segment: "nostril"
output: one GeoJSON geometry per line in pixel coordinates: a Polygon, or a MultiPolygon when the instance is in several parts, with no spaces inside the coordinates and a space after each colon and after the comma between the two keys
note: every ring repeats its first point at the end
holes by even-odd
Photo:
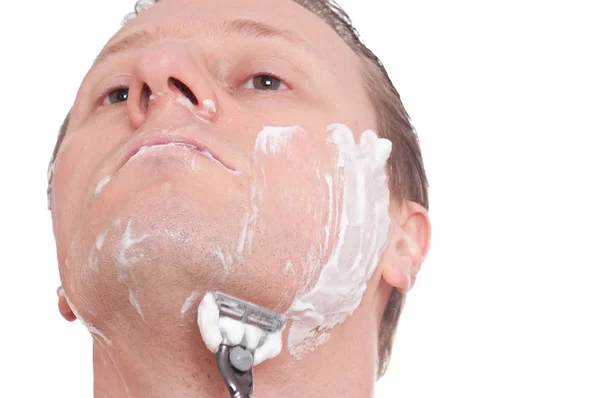
{"type": "Polygon", "coordinates": [[[196,97],[190,88],[185,84],[176,78],[170,77],[169,80],[169,85],[173,86],[178,90],[187,98],[188,98],[193,105],[198,105],[199,103],[196,97]]]}
{"type": "Polygon", "coordinates": [[[142,90],[140,98],[140,106],[144,114],[147,110],[152,93],[150,88],[147,84],[143,84],[142,90]]]}

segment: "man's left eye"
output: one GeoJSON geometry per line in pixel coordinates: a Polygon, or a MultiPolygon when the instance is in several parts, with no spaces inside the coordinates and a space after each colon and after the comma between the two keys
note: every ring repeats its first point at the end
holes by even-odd
{"type": "Polygon", "coordinates": [[[265,90],[272,90],[272,91],[288,89],[287,85],[278,78],[274,76],[266,74],[261,74],[254,77],[246,81],[242,87],[248,89],[265,90]]]}

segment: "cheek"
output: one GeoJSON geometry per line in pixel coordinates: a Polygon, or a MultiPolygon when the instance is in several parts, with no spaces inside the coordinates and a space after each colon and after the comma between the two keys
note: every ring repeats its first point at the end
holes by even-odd
{"type": "Polygon", "coordinates": [[[263,237],[263,242],[278,242],[271,253],[278,253],[277,259],[270,272],[291,290],[286,302],[281,304],[284,310],[297,295],[305,291],[314,284],[319,273],[331,250],[329,243],[333,189],[331,177],[334,169],[336,156],[335,148],[327,141],[325,132],[312,132],[301,129],[286,130],[282,128],[270,130],[267,135],[264,129],[258,137],[254,152],[257,169],[257,196],[259,213],[257,227],[263,237]]]}
{"type": "Polygon", "coordinates": [[[81,200],[82,187],[82,183],[89,174],[90,164],[90,158],[87,146],[74,134],[64,141],[56,159],[52,184],[52,188],[51,203],[55,228],[57,243],[59,251],[59,258],[64,258],[65,242],[72,234],[74,226],[72,224],[77,203],[81,200]]]}
{"type": "Polygon", "coordinates": [[[85,218],[81,213],[88,195],[92,187],[95,172],[101,160],[110,149],[110,144],[104,140],[94,140],[93,132],[83,131],[71,131],[63,143],[55,161],[52,185],[51,201],[54,229],[56,237],[59,255],[59,259],[64,257],[68,244],[72,241],[74,233],[85,218]]]}

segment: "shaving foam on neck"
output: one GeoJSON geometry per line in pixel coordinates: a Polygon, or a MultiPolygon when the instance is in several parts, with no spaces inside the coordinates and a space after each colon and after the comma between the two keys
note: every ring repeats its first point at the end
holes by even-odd
{"type": "Polygon", "coordinates": [[[386,244],[390,224],[389,209],[389,191],[386,170],[386,162],[390,155],[392,146],[390,140],[378,138],[375,132],[368,130],[362,133],[359,143],[356,143],[352,131],[346,126],[339,124],[333,124],[328,127],[331,142],[337,147],[338,153],[336,167],[333,179],[334,194],[329,197],[329,207],[331,222],[328,228],[332,233],[337,230],[337,235],[333,241],[333,250],[312,290],[302,294],[293,302],[286,314],[293,321],[289,331],[288,348],[290,353],[299,359],[325,342],[329,336],[326,331],[341,323],[356,310],[359,305],[369,280],[376,268],[386,244]]]}

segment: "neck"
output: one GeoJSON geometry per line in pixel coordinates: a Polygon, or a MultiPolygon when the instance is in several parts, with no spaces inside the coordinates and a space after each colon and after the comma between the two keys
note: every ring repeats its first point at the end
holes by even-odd
{"type": "MultiPolygon", "coordinates": [[[[230,397],[217,370],[215,355],[209,352],[202,340],[197,326],[194,321],[195,315],[191,315],[169,331],[155,331],[145,336],[123,335],[115,336],[110,345],[100,339],[94,339],[94,397],[99,398],[109,397],[113,398],[162,397],[226,398],[230,397]]],[[[327,343],[298,360],[291,356],[284,347],[280,355],[254,368],[254,397],[265,398],[284,396],[288,398],[323,396],[340,396],[352,398],[372,397],[374,384],[376,380],[377,340],[376,331],[364,327],[365,323],[374,321],[366,318],[359,311],[333,330],[327,343]]]]}

